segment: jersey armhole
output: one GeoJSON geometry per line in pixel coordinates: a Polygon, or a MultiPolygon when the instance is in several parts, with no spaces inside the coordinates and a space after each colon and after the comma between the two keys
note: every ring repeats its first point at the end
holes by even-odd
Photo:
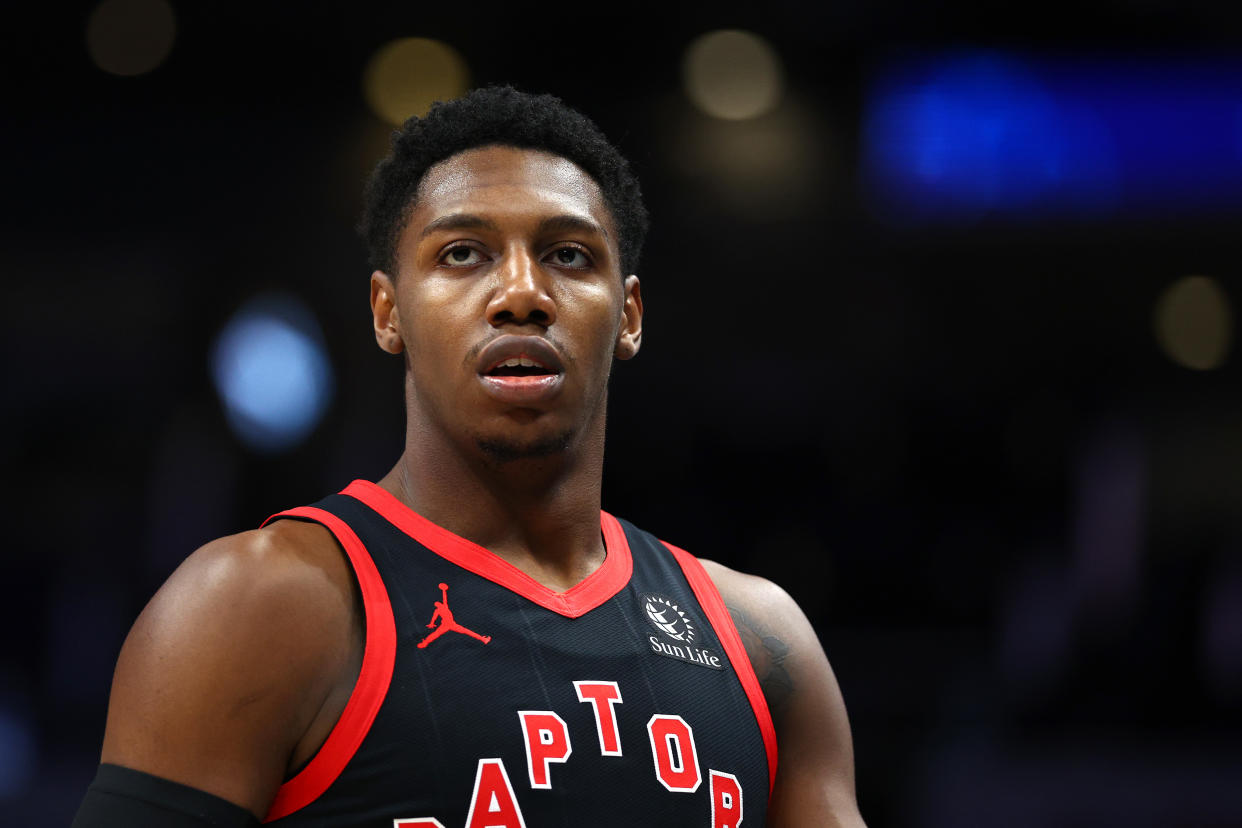
{"type": "Polygon", "coordinates": [[[706,614],[751,704],[763,741],[768,762],[770,797],[775,781],[778,758],[776,734],[770,711],[758,679],[733,621],[716,586],[698,559],[688,552],[664,541],[661,541],[679,564],[696,598],[706,614]]]}
{"type": "Polygon", "coordinates": [[[365,643],[361,668],[353,690],[340,717],[319,749],[304,767],[280,787],[263,822],[267,823],[284,817],[308,805],[324,793],[339,776],[356,752],[369,731],[385,698],[392,678],[396,649],[395,623],[389,596],[376,566],[365,546],[349,526],[335,514],[316,507],[300,507],[273,515],[263,524],[282,518],[301,518],[321,524],[331,532],[345,552],[354,571],[362,598],[365,622],[365,643]]]}

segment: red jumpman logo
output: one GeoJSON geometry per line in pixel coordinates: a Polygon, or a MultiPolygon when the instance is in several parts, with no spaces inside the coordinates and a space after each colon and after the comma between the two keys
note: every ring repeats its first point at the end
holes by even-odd
{"type": "Polygon", "coordinates": [[[455,631],[472,637],[486,644],[492,640],[490,636],[481,635],[457,623],[448,605],[447,596],[448,585],[440,582],[439,587],[442,592],[442,600],[434,602],[435,610],[430,622],[426,626],[435,630],[416,645],[420,648],[426,648],[430,643],[448,631],[455,631]],[[441,621],[437,628],[436,624],[437,620],[441,621]]]}

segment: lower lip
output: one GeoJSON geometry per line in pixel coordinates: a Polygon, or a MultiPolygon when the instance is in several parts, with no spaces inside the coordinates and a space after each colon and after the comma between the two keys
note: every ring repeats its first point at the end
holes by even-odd
{"type": "Polygon", "coordinates": [[[530,404],[548,401],[559,392],[563,378],[562,374],[531,376],[501,376],[481,375],[480,379],[486,394],[502,402],[514,404],[530,404]]]}

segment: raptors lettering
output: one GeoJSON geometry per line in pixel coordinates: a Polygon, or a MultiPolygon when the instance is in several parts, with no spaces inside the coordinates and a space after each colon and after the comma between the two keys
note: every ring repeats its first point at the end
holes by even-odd
{"type": "MultiPolygon", "coordinates": [[[[691,725],[678,715],[655,714],[647,724],[654,774],[666,789],[674,793],[695,793],[703,780],[691,725]]],[[[552,764],[568,762],[573,752],[569,729],[563,718],[555,712],[522,710],[517,713],[525,750],[530,788],[549,790],[555,788],[552,764]]],[[[516,794],[501,757],[479,759],[465,828],[527,828],[516,794]]],[[[623,752],[617,720],[617,706],[622,704],[621,690],[615,681],[574,681],[578,701],[591,704],[596,725],[600,757],[622,757],[623,752]]],[[[710,802],[705,805],[704,817],[712,828],[738,828],[742,822],[742,789],[736,775],[709,768],[710,802]]],[[[445,828],[438,820],[428,817],[394,819],[394,828],[445,828]]]]}
{"type": "Polygon", "coordinates": [[[566,723],[553,711],[519,711],[526,751],[528,770],[531,787],[535,789],[552,789],[549,774],[549,762],[563,763],[567,761],[572,751],[566,723]]]}

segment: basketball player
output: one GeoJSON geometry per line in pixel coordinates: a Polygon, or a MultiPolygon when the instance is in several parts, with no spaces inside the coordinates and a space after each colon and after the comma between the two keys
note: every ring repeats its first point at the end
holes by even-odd
{"type": "Polygon", "coordinates": [[[638,188],[626,163],[590,121],[553,98],[489,87],[407,122],[369,187],[364,229],[375,262],[369,292],[379,348],[404,357],[407,425],[403,454],[379,482],[358,481],[315,505],[283,512],[260,529],[217,540],[190,555],[146,607],[124,645],[116,669],[99,772],[80,809],[75,826],[366,826],[393,828],[660,826],[693,828],[858,826],[849,727],[837,683],[809,622],[785,592],[770,583],[683,552],[600,510],[607,382],[613,359],[632,359],[641,343],[643,303],[635,268],[647,221],[638,188]]]}

